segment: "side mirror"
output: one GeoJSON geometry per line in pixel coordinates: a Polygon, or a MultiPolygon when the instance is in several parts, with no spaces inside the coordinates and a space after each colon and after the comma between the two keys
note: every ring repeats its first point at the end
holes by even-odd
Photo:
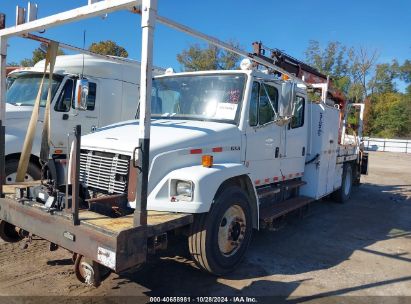
{"type": "Polygon", "coordinates": [[[278,113],[276,123],[279,125],[283,125],[289,122],[294,114],[295,105],[296,101],[296,83],[291,82],[287,81],[287,82],[282,83],[282,87],[278,105],[278,113]]]}
{"type": "Polygon", "coordinates": [[[78,110],[83,111],[87,110],[87,102],[89,91],[89,83],[87,79],[78,79],[76,84],[75,105],[75,109],[78,110]]]}

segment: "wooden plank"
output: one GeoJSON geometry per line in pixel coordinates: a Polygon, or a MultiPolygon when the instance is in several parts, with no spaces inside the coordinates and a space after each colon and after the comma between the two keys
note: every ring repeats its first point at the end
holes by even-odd
{"type": "MultiPolygon", "coordinates": [[[[192,223],[193,214],[164,212],[156,211],[148,211],[147,223],[149,236],[160,234],[164,232],[192,223]]],[[[88,224],[115,233],[132,228],[133,226],[133,214],[117,218],[111,218],[88,210],[80,211],[80,222],[88,224]]]]}
{"type": "Polygon", "coordinates": [[[10,184],[3,185],[3,190],[5,194],[15,194],[15,189],[18,188],[25,188],[31,186],[36,186],[41,184],[41,181],[31,181],[27,182],[23,182],[10,184]]]}

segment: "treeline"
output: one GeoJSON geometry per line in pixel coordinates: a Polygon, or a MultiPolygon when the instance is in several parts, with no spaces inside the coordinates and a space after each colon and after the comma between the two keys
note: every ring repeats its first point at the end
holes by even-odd
{"type": "Polygon", "coordinates": [[[339,89],[343,91],[352,102],[365,102],[366,106],[364,126],[364,134],[368,136],[392,138],[400,138],[411,137],[411,61],[398,62],[395,58],[392,62],[378,63],[378,51],[361,48],[357,49],[345,47],[340,42],[330,42],[322,49],[318,41],[310,41],[305,53],[307,63],[315,67],[321,72],[331,76],[339,89]],[[399,92],[397,82],[403,82],[406,86],[405,92],[399,92]]]}
{"type": "MultiPolygon", "coordinates": [[[[343,91],[351,102],[364,102],[366,106],[364,126],[364,134],[368,136],[394,138],[411,138],[411,59],[400,63],[395,58],[392,62],[382,63],[378,60],[379,56],[378,51],[362,48],[347,47],[338,42],[329,42],[325,47],[321,47],[320,42],[312,40],[305,51],[305,61],[316,68],[321,72],[331,77],[338,88],[343,91]],[[405,83],[406,87],[404,92],[399,91],[397,83],[405,83]]],[[[198,44],[193,44],[176,56],[184,71],[227,69],[238,68],[241,58],[237,55],[220,49],[211,45],[205,46],[198,44]]],[[[91,44],[89,50],[101,54],[128,57],[126,49],[109,40],[91,44]]],[[[39,48],[34,50],[32,58],[23,60],[19,63],[9,63],[9,65],[16,65],[31,66],[45,57],[47,45],[41,44],[39,48]]],[[[232,45],[238,47],[238,43],[231,42],[232,45]]],[[[58,54],[64,54],[61,50],[58,54]]]]}
{"type": "MultiPolygon", "coordinates": [[[[396,60],[388,63],[378,63],[379,56],[378,51],[361,48],[356,49],[347,47],[338,42],[330,42],[323,49],[318,41],[310,41],[305,53],[305,61],[316,68],[321,72],[333,78],[334,82],[340,90],[344,92],[350,101],[356,103],[366,102],[364,134],[370,136],[395,138],[393,137],[411,137],[411,61],[407,60],[401,63],[396,60]],[[405,82],[408,86],[405,92],[400,92],[396,86],[397,81],[405,82]]],[[[227,69],[238,68],[241,57],[210,45],[193,44],[176,56],[184,71],[227,69]]],[[[232,45],[238,46],[237,42],[232,45]]]]}

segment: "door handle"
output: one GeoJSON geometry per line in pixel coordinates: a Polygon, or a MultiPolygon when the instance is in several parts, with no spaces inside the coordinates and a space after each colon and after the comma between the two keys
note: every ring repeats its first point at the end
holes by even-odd
{"type": "Polygon", "coordinates": [[[91,127],[91,132],[95,132],[97,128],[97,126],[93,125],[91,127]]]}
{"type": "Polygon", "coordinates": [[[275,158],[278,158],[279,154],[279,147],[276,147],[275,152],[275,158]]]}
{"type": "Polygon", "coordinates": [[[62,120],[68,120],[69,119],[69,115],[67,114],[63,114],[62,116],[62,120]]]}

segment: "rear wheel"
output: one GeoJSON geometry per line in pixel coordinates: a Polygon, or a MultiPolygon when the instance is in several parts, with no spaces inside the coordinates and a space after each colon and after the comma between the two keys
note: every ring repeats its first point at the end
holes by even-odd
{"type": "Polygon", "coordinates": [[[191,232],[189,238],[189,249],[192,257],[198,266],[202,269],[217,275],[222,275],[232,271],[241,261],[244,256],[250,242],[252,233],[252,220],[250,207],[246,193],[240,188],[236,186],[232,186],[222,191],[214,203],[209,213],[197,215],[191,228],[191,232]]]}
{"type": "MultiPolygon", "coordinates": [[[[5,184],[10,184],[15,183],[19,161],[20,160],[11,159],[13,160],[10,160],[6,161],[5,172],[5,184]]],[[[41,178],[41,169],[33,163],[29,162],[27,171],[24,180],[26,182],[36,180],[40,180],[41,178]]]]}
{"type": "Polygon", "coordinates": [[[353,182],[353,172],[352,165],[349,163],[345,163],[343,169],[342,184],[340,189],[335,192],[334,197],[336,201],[340,203],[344,203],[348,201],[350,199],[352,190],[353,182]]]}
{"type": "Polygon", "coordinates": [[[18,242],[21,240],[22,240],[22,236],[18,233],[16,226],[13,225],[5,221],[1,220],[0,221],[0,238],[4,241],[9,243],[13,243],[18,242]]]}

